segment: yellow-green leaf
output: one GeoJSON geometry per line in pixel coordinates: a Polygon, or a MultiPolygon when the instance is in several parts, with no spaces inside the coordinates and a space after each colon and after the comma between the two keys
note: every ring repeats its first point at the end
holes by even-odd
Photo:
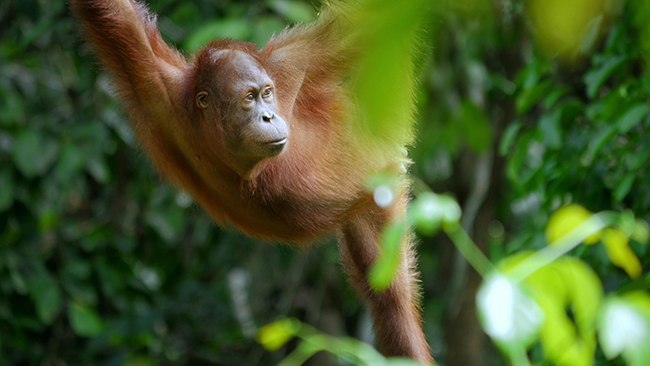
{"type": "Polygon", "coordinates": [[[593,362],[593,358],[596,348],[595,327],[596,317],[603,293],[602,285],[593,270],[583,262],[573,258],[566,257],[540,269],[524,280],[531,287],[534,293],[534,297],[545,313],[545,320],[540,334],[540,338],[544,353],[547,359],[559,366],[590,366],[593,362]],[[575,322],[570,319],[567,314],[567,308],[572,308],[575,322]]]}
{"type": "Polygon", "coordinates": [[[602,240],[606,247],[609,256],[613,264],[621,268],[632,278],[637,278],[641,275],[642,269],[639,259],[629,246],[629,239],[622,230],[615,228],[607,228],[603,230],[602,240]]]}
{"type": "MultiPolygon", "coordinates": [[[[570,204],[560,208],[552,215],[547,224],[546,233],[547,238],[550,244],[552,244],[563,238],[581,225],[585,221],[591,217],[592,213],[581,206],[576,204],[570,204]]],[[[600,239],[598,233],[589,236],[582,241],[586,244],[592,245],[597,243],[600,239]]]]}
{"type": "Polygon", "coordinates": [[[285,319],[266,325],[258,330],[257,341],[270,351],[274,351],[280,348],[295,336],[301,327],[301,323],[294,319],[285,319]]]}

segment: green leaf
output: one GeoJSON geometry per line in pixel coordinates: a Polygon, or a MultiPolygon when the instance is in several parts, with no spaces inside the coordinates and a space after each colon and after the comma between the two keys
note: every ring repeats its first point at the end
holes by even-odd
{"type": "Polygon", "coordinates": [[[564,86],[557,88],[548,94],[546,98],[545,98],[543,102],[543,106],[547,109],[548,109],[552,108],[559,99],[571,90],[569,89],[571,88],[564,86]]]}
{"type": "Polygon", "coordinates": [[[382,231],[380,241],[381,252],[379,257],[370,269],[368,276],[368,280],[371,287],[375,290],[382,291],[388,288],[393,282],[402,258],[402,242],[406,235],[407,225],[405,219],[404,221],[392,222],[385,227],[382,231]]]}
{"type": "Polygon", "coordinates": [[[516,102],[517,112],[520,114],[524,114],[530,110],[536,103],[547,95],[554,87],[552,81],[547,80],[529,89],[525,89],[517,95],[516,102]]]}
{"type": "Polygon", "coordinates": [[[589,21],[585,26],[581,33],[581,39],[579,44],[578,49],[581,53],[586,54],[591,50],[594,45],[600,34],[601,25],[603,20],[603,14],[600,14],[589,21]]]}
{"type": "Polygon", "coordinates": [[[71,326],[75,333],[80,336],[89,337],[93,337],[99,335],[104,331],[105,327],[104,323],[97,313],[94,308],[89,307],[74,302],[69,304],[68,309],[68,314],[71,326]]]}
{"type": "Polygon", "coordinates": [[[156,207],[146,213],[146,221],[149,226],[156,230],[157,233],[167,242],[173,242],[182,231],[183,228],[186,221],[185,211],[176,206],[171,206],[167,207],[156,207]]]}
{"type": "Polygon", "coordinates": [[[534,87],[539,84],[539,80],[548,73],[548,64],[540,61],[541,60],[537,58],[533,58],[532,62],[525,67],[518,75],[516,80],[518,85],[520,85],[523,89],[528,90],[534,87]]]}
{"type": "Polygon", "coordinates": [[[507,155],[510,149],[514,143],[518,133],[522,126],[521,122],[513,122],[507,126],[502,136],[499,148],[499,152],[501,156],[507,155]]]}
{"type": "Polygon", "coordinates": [[[586,85],[588,97],[593,99],[604,84],[617,68],[621,67],[629,58],[626,56],[615,56],[611,58],[603,65],[600,68],[591,70],[585,74],[584,79],[583,79],[586,85]]]}
{"type": "Polygon", "coordinates": [[[615,124],[617,128],[619,133],[625,134],[640,123],[643,119],[647,117],[650,109],[646,103],[638,103],[629,108],[626,112],[615,124]]]}
{"type": "Polygon", "coordinates": [[[103,156],[99,153],[95,153],[91,155],[85,157],[85,162],[86,170],[97,182],[106,184],[109,180],[109,169],[103,156]]]}
{"type": "Polygon", "coordinates": [[[464,135],[468,143],[469,147],[477,153],[484,153],[492,147],[493,135],[492,129],[489,120],[485,114],[485,112],[469,101],[465,101],[461,107],[460,125],[462,126],[464,135]]]}
{"type": "Polygon", "coordinates": [[[541,131],[544,143],[549,149],[554,149],[556,150],[562,148],[562,132],[560,124],[561,120],[562,113],[561,109],[555,109],[552,113],[548,113],[543,115],[540,119],[539,126],[540,131],[541,131]]]}
{"type": "Polygon", "coordinates": [[[273,0],[271,3],[272,8],[277,12],[286,18],[288,21],[296,23],[297,22],[306,22],[311,20],[314,18],[315,12],[313,7],[307,3],[295,1],[287,0],[273,0]]]}
{"type": "Polygon", "coordinates": [[[63,146],[60,158],[56,165],[55,172],[56,178],[62,183],[69,183],[73,176],[80,172],[84,165],[84,155],[78,147],[71,143],[63,146]]]}
{"type": "MultiPolygon", "coordinates": [[[[0,83],[0,100],[4,101],[0,105],[0,126],[7,127],[18,125],[25,119],[26,111],[25,105],[26,101],[24,97],[10,85],[0,83]]],[[[5,38],[0,46],[0,58],[2,58],[2,51],[9,47],[14,46],[10,40],[5,38]]],[[[13,49],[11,53],[15,52],[13,49]]],[[[22,53],[18,51],[17,53],[22,53]]]]}
{"type": "Polygon", "coordinates": [[[624,176],[617,186],[614,192],[614,198],[616,202],[620,202],[627,196],[631,189],[636,178],[636,172],[630,172],[624,176]]]}
{"type": "Polygon", "coordinates": [[[13,203],[14,199],[15,185],[13,173],[10,169],[7,168],[0,170],[0,212],[3,212],[10,208],[13,203]]]}
{"type": "Polygon", "coordinates": [[[581,163],[585,166],[591,165],[596,155],[609,140],[615,135],[617,130],[614,125],[607,125],[604,129],[600,131],[593,137],[588,146],[586,151],[581,159],[581,163]]]}
{"type": "Polygon", "coordinates": [[[650,228],[647,222],[641,219],[636,219],[633,231],[631,234],[631,238],[636,241],[643,244],[647,244],[650,239],[650,228]]]}
{"type": "Polygon", "coordinates": [[[387,359],[384,365],[389,366],[420,366],[421,364],[409,359],[401,358],[389,358],[391,359],[387,359]]]}
{"type": "Polygon", "coordinates": [[[45,272],[34,276],[28,280],[28,288],[30,296],[35,303],[38,316],[41,321],[46,324],[51,324],[56,317],[60,313],[62,303],[60,290],[58,285],[49,273],[45,272]]]}
{"type": "Polygon", "coordinates": [[[458,225],[461,215],[461,209],[457,202],[452,198],[444,195],[438,195],[432,192],[424,192],[411,202],[409,207],[408,216],[410,222],[414,224],[417,229],[426,235],[433,235],[439,229],[440,225],[458,225]]]}
{"type": "Polygon", "coordinates": [[[516,84],[509,80],[505,77],[497,73],[488,72],[488,79],[495,88],[510,96],[514,94],[516,90],[516,84]]]}
{"type": "Polygon", "coordinates": [[[225,19],[207,23],[194,30],[187,38],[184,44],[184,48],[190,51],[194,51],[211,41],[217,38],[231,38],[240,40],[244,40],[249,38],[251,31],[250,23],[242,19],[225,19]]]}
{"type": "MultiPolygon", "coordinates": [[[[546,319],[543,325],[540,338],[544,353],[548,360],[559,366],[588,366],[592,365],[596,348],[595,329],[597,314],[603,293],[602,286],[597,276],[591,268],[582,261],[569,257],[565,257],[537,271],[524,280],[531,287],[535,298],[545,313],[546,319]],[[567,316],[566,308],[572,308],[574,321],[567,316]]],[[[526,265],[524,260],[521,265],[526,265]]]]}
{"type": "Polygon", "coordinates": [[[16,138],[14,144],[13,158],[19,171],[26,177],[31,178],[43,175],[56,159],[58,154],[58,148],[56,142],[52,139],[44,137],[40,132],[33,129],[24,129],[16,138]]]}
{"type": "Polygon", "coordinates": [[[422,47],[417,37],[429,12],[425,0],[417,0],[405,2],[380,1],[376,2],[360,2],[358,7],[350,7],[344,16],[345,20],[337,32],[350,32],[352,42],[358,43],[358,56],[349,75],[349,88],[356,101],[358,119],[353,124],[354,129],[352,133],[370,137],[375,141],[385,141],[390,143],[378,145],[376,152],[382,156],[388,153],[387,148],[393,149],[408,143],[412,138],[413,91],[416,90],[414,57],[422,47]]]}
{"type": "Polygon", "coordinates": [[[255,23],[252,41],[258,45],[258,47],[263,47],[267,43],[269,39],[273,34],[281,32],[285,28],[285,24],[276,17],[270,16],[266,16],[258,19],[255,23]]]}
{"type": "Polygon", "coordinates": [[[38,228],[40,233],[45,233],[50,231],[57,227],[60,221],[60,213],[52,209],[46,209],[39,213],[38,222],[38,228]]]}
{"type": "Polygon", "coordinates": [[[270,351],[274,351],[277,350],[283,346],[295,336],[301,328],[301,323],[295,319],[283,319],[267,325],[259,329],[256,340],[265,347],[264,348],[270,351]]]}

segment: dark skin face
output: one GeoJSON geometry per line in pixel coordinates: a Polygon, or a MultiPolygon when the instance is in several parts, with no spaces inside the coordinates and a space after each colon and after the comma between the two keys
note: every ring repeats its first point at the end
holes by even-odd
{"type": "MultiPolygon", "coordinates": [[[[217,72],[216,80],[224,80],[213,87],[221,97],[221,101],[218,106],[221,116],[226,148],[235,156],[273,157],[279,155],[286,144],[289,133],[289,127],[285,121],[277,112],[274,84],[262,66],[252,57],[244,52],[229,50],[221,50],[214,53],[213,57],[226,65],[217,72]]],[[[208,92],[199,92],[196,97],[197,105],[202,108],[208,108],[212,99],[208,92]]]]}

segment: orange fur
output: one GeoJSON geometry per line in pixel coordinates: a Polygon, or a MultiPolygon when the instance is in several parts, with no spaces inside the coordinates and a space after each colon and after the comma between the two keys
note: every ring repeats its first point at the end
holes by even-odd
{"type": "Polygon", "coordinates": [[[303,244],[329,233],[338,232],[343,263],[353,285],[370,304],[381,349],[385,354],[410,357],[424,363],[432,362],[421,327],[411,244],[406,243],[397,280],[383,293],[372,292],[365,277],[379,252],[380,231],[389,221],[405,214],[407,197],[406,189],[402,189],[399,200],[388,209],[378,208],[364,187],[365,180],[372,172],[389,171],[402,175],[408,160],[401,152],[406,141],[374,142],[370,136],[359,135],[355,104],[347,83],[359,51],[346,35],[351,27],[344,16],[345,8],[340,4],[324,10],[314,24],[295,27],[272,39],[261,51],[251,44],[225,40],[214,41],[201,50],[189,61],[166,44],[158,32],[155,19],[143,5],[131,0],[72,0],[73,8],[104,65],[114,76],[116,89],[134,123],[136,134],[160,173],[185,189],[220,223],[228,222],[247,234],[270,240],[303,244]],[[272,158],[243,158],[224,149],[224,133],[220,126],[223,110],[213,107],[203,110],[195,104],[194,97],[206,83],[210,83],[219,63],[211,57],[216,50],[238,50],[251,56],[264,68],[275,84],[278,112],[289,124],[290,134],[285,151],[272,158]]]}

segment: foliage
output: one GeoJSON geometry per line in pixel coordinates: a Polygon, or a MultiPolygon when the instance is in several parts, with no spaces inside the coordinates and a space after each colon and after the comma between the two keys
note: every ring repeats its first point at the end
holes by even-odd
{"type": "MultiPolygon", "coordinates": [[[[642,221],[650,219],[650,143],[649,2],[644,1],[465,1],[437,0],[421,52],[417,141],[411,150],[414,198],[406,221],[384,236],[385,250],[369,278],[379,290],[390,284],[399,242],[408,223],[424,237],[418,249],[424,294],[425,328],[437,360],[444,365],[455,344],[442,336],[462,275],[448,279],[447,268],[463,268],[447,257],[439,235],[432,246],[427,237],[444,231],[486,280],[478,296],[482,324],[504,356],[520,364],[550,362],[557,364],[647,365],[650,330],[648,228],[642,221]],[[479,207],[495,201],[487,230],[479,233],[471,218],[476,193],[485,192],[479,207]],[[438,196],[428,191],[427,186],[452,193],[438,196]],[[487,165],[489,181],[476,179],[487,165]]],[[[294,352],[294,365],[320,350],[333,351],[334,358],[313,357],[311,363],[321,365],[361,363],[358,352],[383,360],[373,349],[347,338],[332,339],[306,326],[283,320],[258,333],[268,351],[254,341],[257,326],[286,315],[338,336],[350,335],[369,341],[364,313],[338,273],[336,250],[330,239],[302,254],[286,247],[265,245],[215,225],[184,193],[160,181],[138,151],[129,124],[112,100],[108,77],[99,70],[63,0],[29,2],[10,0],[0,3],[0,365],[124,365],[194,364],[219,365],[273,365],[294,352]]],[[[188,53],[216,35],[243,38],[260,45],[286,24],[311,20],[318,4],[288,0],[254,1],[151,1],[165,39],[188,53]]],[[[384,90],[370,69],[360,85],[366,99],[403,90],[384,90]]],[[[391,202],[390,178],[369,183],[378,202],[391,202]]],[[[484,364],[505,365],[505,359],[489,353],[484,364]]],[[[378,49],[377,58],[387,57],[391,50],[378,49]]],[[[412,25],[406,19],[395,19],[397,26],[412,25]]],[[[468,353],[482,352],[482,348],[462,349],[468,353]]]]}
{"type": "MultiPolygon", "coordinates": [[[[0,3],[0,365],[104,365],[209,364],[232,365],[277,363],[277,356],[267,354],[253,340],[256,322],[265,323],[297,306],[292,304],[297,293],[316,277],[328,278],[323,269],[337,266],[331,250],[316,249],[309,256],[256,243],[234,232],[216,227],[207,215],[192,204],[190,197],[158,179],[149,162],[140,155],[127,119],[112,100],[107,75],[101,73],[64,0],[29,2],[11,0],[0,3]],[[235,291],[251,294],[242,301],[250,312],[232,311],[235,291]],[[298,272],[293,281],[286,280],[304,266],[312,270],[298,272]],[[252,331],[242,332],[242,324],[247,324],[252,331]],[[294,287],[284,286],[296,280],[294,287]]],[[[151,1],[152,10],[163,14],[158,21],[165,39],[186,49],[210,36],[241,35],[262,45],[273,32],[281,31],[288,22],[307,21],[315,15],[312,4],[283,0],[242,4],[235,1],[151,1]]],[[[342,280],[335,276],[327,285],[339,286],[342,280]]]]}
{"type": "Polygon", "coordinates": [[[258,341],[271,351],[277,350],[294,336],[302,339],[296,350],[280,363],[279,366],[297,366],[301,365],[315,354],[319,352],[326,351],[331,353],[342,359],[357,365],[378,366],[415,366],[419,364],[411,360],[400,358],[386,358],[368,344],[349,338],[338,339],[324,334],[294,319],[282,319],[261,328],[258,335],[258,341]]]}

